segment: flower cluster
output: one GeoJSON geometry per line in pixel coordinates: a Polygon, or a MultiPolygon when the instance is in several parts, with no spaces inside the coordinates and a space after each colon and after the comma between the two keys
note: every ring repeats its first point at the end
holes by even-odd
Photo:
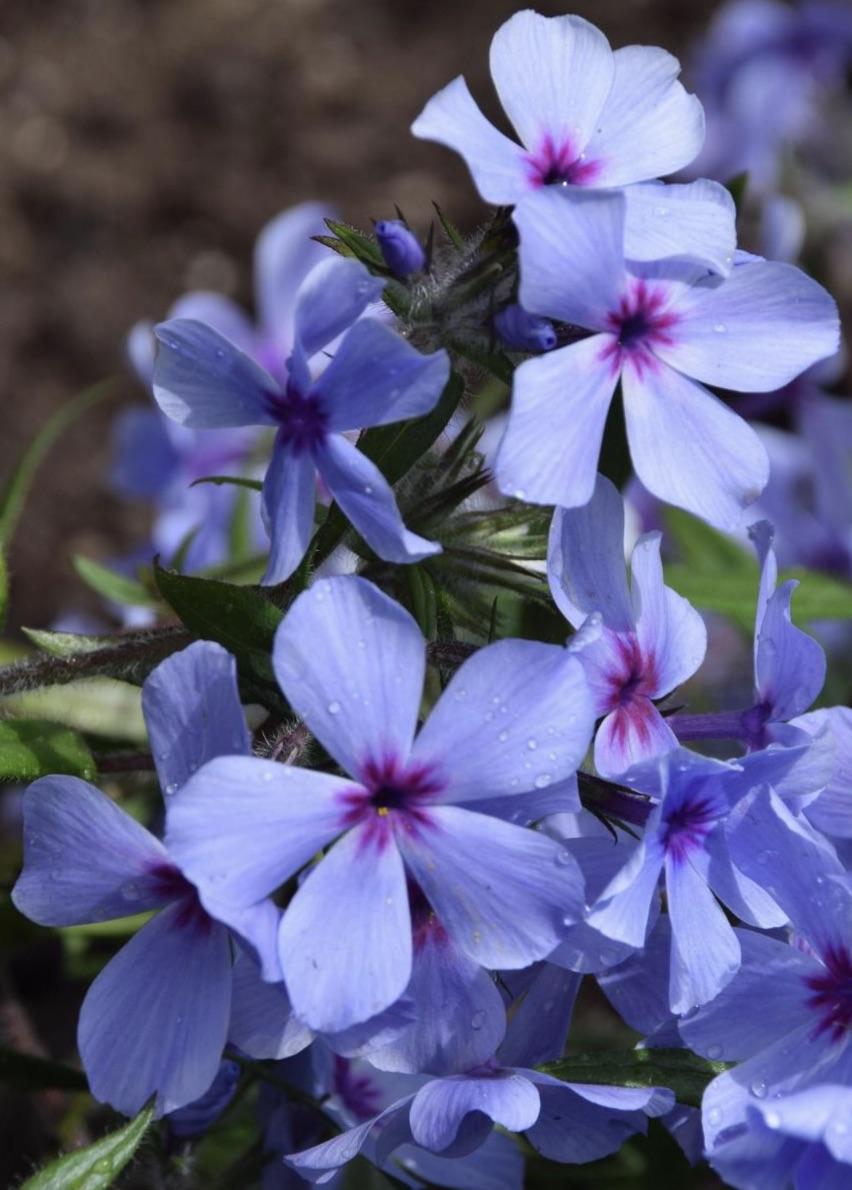
{"type": "Polygon", "coordinates": [[[24,863],[12,900],[29,919],[56,928],[150,914],[92,982],[80,1012],[78,1048],[93,1096],[130,1116],[151,1102],[178,1138],[202,1134],[232,1102],[242,1076],[265,1082],[257,1104],[267,1187],[330,1180],[359,1156],[411,1186],[522,1187],[526,1152],[567,1164],[602,1159],[659,1116],[695,1160],[704,1154],[732,1187],[841,1187],[852,1177],[852,814],[850,713],[842,706],[810,710],[826,679],[823,647],[790,620],[795,580],[779,581],[771,526],[751,508],[768,486],[770,450],[723,393],[774,393],[838,350],[838,312],[828,292],[797,268],[738,250],[734,199],[718,182],[658,180],[690,165],[703,145],[703,106],[678,82],[679,63],[661,48],[612,48],[587,20],[524,12],[506,22],[491,42],[492,79],[518,140],[489,124],[460,77],[430,100],[411,131],[460,152],[483,199],[504,209],[474,243],[422,244],[403,219],[381,221],[372,240],[306,206],[270,224],[257,247],[259,328],[216,294],[188,294],[162,324],[133,332],[133,358],[160,408],[122,422],[116,477],[126,490],[161,497],[155,544],[192,571],[223,561],[239,486],[257,470],[269,552],[249,605],[219,582],[173,574],[189,593],[175,608],[194,636],[149,670],[140,696],[162,800],[154,833],[94,785],[73,775],[43,775],[23,796],[24,863]],[[692,713],[676,691],[703,668],[709,636],[700,612],[665,581],[660,531],[640,535],[625,566],[625,504],[610,474],[611,404],[619,387],[631,464],[648,493],[720,530],[750,530],[756,552],[753,684],[744,706],[692,713]],[[509,369],[512,390],[491,476],[471,461],[482,425],[452,420],[452,395],[490,359],[509,369]],[[643,1047],[585,1061],[568,1044],[574,999],[589,975],[643,1047]],[[522,596],[532,582],[551,629],[530,640],[522,617],[475,616],[457,631],[452,610],[490,566],[488,581],[522,596]],[[184,490],[187,482],[238,470],[231,483],[184,490]],[[700,1107],[679,1072],[708,1082],[700,1107]],[[399,467],[399,443],[414,442],[416,460],[399,467]],[[547,578],[518,564],[537,557],[547,578]],[[686,745],[712,740],[712,757],[686,745]]]}

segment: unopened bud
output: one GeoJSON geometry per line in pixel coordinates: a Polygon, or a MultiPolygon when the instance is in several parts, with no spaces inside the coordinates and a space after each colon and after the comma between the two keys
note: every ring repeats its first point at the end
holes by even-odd
{"type": "Polygon", "coordinates": [[[530,314],[518,302],[505,307],[494,316],[494,326],[499,337],[508,348],[521,351],[534,352],[542,352],[551,350],[556,346],[557,340],[556,332],[551,322],[545,318],[530,314]]]}
{"type": "Polygon", "coordinates": [[[422,272],[426,264],[426,253],[417,238],[404,223],[398,220],[388,220],[375,223],[375,233],[379,247],[388,266],[398,278],[405,278],[414,273],[422,272]]]}

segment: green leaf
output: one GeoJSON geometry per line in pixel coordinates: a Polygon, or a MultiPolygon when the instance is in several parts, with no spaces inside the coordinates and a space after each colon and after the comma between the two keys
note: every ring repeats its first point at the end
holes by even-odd
{"type": "Polygon", "coordinates": [[[106,381],[92,387],[62,406],[45,424],[29,446],[0,496],[0,545],[6,548],[16,528],[32,483],[43,460],[56,441],[79,416],[108,395],[112,382],[106,381]]]}
{"type": "Polygon", "coordinates": [[[68,774],[91,780],[96,774],[95,762],[85,741],[74,731],[64,726],[41,720],[2,720],[0,724],[0,781],[29,781],[48,774],[68,774]]]}
{"type": "Polygon", "coordinates": [[[326,218],[325,223],[332,232],[349,250],[354,257],[371,267],[384,272],[388,271],[386,263],[376,241],[351,225],[326,218]]]}
{"type": "Polygon", "coordinates": [[[263,488],[263,482],[258,480],[239,476],[211,475],[198,478],[189,485],[191,487],[197,486],[202,484],[227,485],[237,486],[260,492],[263,488]]]}
{"type": "Polygon", "coordinates": [[[0,630],[5,623],[8,601],[9,586],[8,583],[8,570],[4,552],[0,546],[0,630]]]}
{"type": "Polygon", "coordinates": [[[236,656],[241,674],[248,680],[278,694],[270,657],[274,635],[282,616],[282,611],[271,602],[262,589],[248,586],[237,586],[216,580],[177,574],[155,564],[154,575],[160,593],[193,635],[199,638],[218,642],[236,656]]]}
{"type": "Polygon", "coordinates": [[[700,1107],[703,1092],[712,1079],[729,1069],[731,1064],[706,1060],[684,1050],[674,1049],[640,1049],[625,1051],[604,1051],[575,1055],[542,1065],[538,1069],[562,1081],[576,1083],[639,1088],[666,1087],[673,1091],[678,1102],[688,1106],[700,1107]]]}
{"type": "Polygon", "coordinates": [[[0,713],[9,712],[17,719],[44,719],[88,734],[141,744],[147,740],[147,733],[141,708],[141,691],[139,686],[105,676],[94,676],[69,683],[35,689],[4,697],[0,703],[0,713]]]}
{"type": "Polygon", "coordinates": [[[87,1147],[59,1158],[27,1181],[20,1190],[107,1190],[133,1157],[153,1120],[153,1107],[149,1105],[125,1126],[87,1147]]]}
{"type": "Polygon", "coordinates": [[[726,187],[733,198],[736,209],[737,215],[740,215],[747,195],[749,179],[749,175],[748,171],[743,171],[735,176],[726,183],[726,187]]]}
{"type": "Polygon", "coordinates": [[[122,641],[122,637],[114,635],[86,635],[22,627],[21,631],[43,652],[55,657],[67,658],[97,651],[104,648],[118,646],[122,641]]]}
{"type": "Polygon", "coordinates": [[[106,599],[125,605],[156,607],[157,602],[149,591],[141,582],[117,573],[94,561],[77,555],[73,560],[76,571],[88,586],[106,599]]]}
{"type": "Polygon", "coordinates": [[[681,561],[687,565],[703,572],[732,571],[742,574],[748,574],[754,585],[752,603],[756,599],[758,567],[754,554],[729,537],[682,510],[670,507],[665,509],[664,520],[667,535],[677,548],[681,561]]]}
{"type": "Polygon", "coordinates": [[[439,206],[437,202],[433,201],[433,205],[442,228],[445,234],[454,247],[460,250],[464,250],[465,246],[464,239],[457,229],[445,215],[439,206]]]}
{"type": "Polygon", "coordinates": [[[0,1083],[13,1087],[21,1092],[31,1092],[51,1088],[55,1088],[72,1091],[84,1091],[88,1089],[88,1084],[84,1073],[71,1067],[39,1057],[21,1053],[4,1046],[0,1046],[0,1083]]]}

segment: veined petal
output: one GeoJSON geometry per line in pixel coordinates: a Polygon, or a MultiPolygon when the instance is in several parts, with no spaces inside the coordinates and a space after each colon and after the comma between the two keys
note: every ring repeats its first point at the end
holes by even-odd
{"type": "Polygon", "coordinates": [[[599,455],[607,416],[619,375],[606,355],[614,340],[612,336],[600,334],[525,362],[515,371],[509,419],[497,454],[495,469],[499,488],[506,494],[535,503],[556,504],[570,509],[587,504],[594,492],[599,455]]]}
{"type": "Polygon", "coordinates": [[[616,191],[585,191],[574,188],[546,187],[525,198],[516,208],[513,218],[520,235],[519,263],[520,273],[519,301],[524,308],[532,313],[574,324],[583,328],[600,331],[608,329],[607,313],[617,308],[625,280],[624,248],[626,203],[623,193],[616,191]]]}
{"type": "Polygon", "coordinates": [[[72,776],[47,776],[30,785],[23,797],[24,867],[11,896],[17,910],[39,924],[58,926],[93,923],[132,915],[167,903],[172,895],[155,876],[158,869],[171,865],[168,853],[158,839],[96,788],[72,776]]]}
{"type": "Polygon", "coordinates": [[[380,1069],[397,1072],[444,1074],[461,1073],[480,1065],[493,1056],[505,1033],[506,1015],[502,998],[490,974],[459,949],[436,918],[415,926],[412,977],[405,994],[413,1001],[415,1021],[407,1030],[385,1047],[369,1051],[369,1062],[380,1069]]]}
{"type": "Polygon", "coordinates": [[[397,830],[397,840],[406,863],[449,934],[461,949],[485,967],[511,969],[523,967],[553,950],[565,933],[565,927],[582,914],[583,884],[581,873],[572,856],[554,841],[539,833],[457,807],[443,806],[428,810],[428,822],[397,830]]]}
{"type": "Polygon", "coordinates": [[[523,150],[489,122],[473,99],[464,78],[459,76],[431,98],[410,129],[415,137],[440,143],[458,152],[464,159],[482,198],[497,205],[515,204],[528,189],[523,150]]]}
{"type": "Polygon", "coordinates": [[[253,959],[244,953],[239,954],[233,968],[232,998],[228,1040],[252,1058],[282,1060],[303,1051],[313,1041],[314,1033],[295,1016],[284,983],[264,982],[260,969],[253,959]]]}
{"type": "Polygon", "coordinates": [[[610,882],[601,894],[586,919],[589,925],[616,941],[637,947],[643,946],[647,935],[652,901],[657,893],[664,860],[662,849],[652,836],[652,823],[648,824],[645,841],[637,847],[623,868],[610,882]]]}
{"type": "Polygon", "coordinates": [[[612,87],[615,70],[612,51],[605,36],[596,26],[577,16],[544,17],[528,9],[515,14],[501,26],[492,40],[490,52],[490,70],[502,105],[523,143],[534,152],[545,135],[558,145],[569,144],[576,157],[585,148],[612,87]]]}
{"type": "Polygon", "coordinates": [[[647,1116],[638,1105],[647,1103],[652,1098],[652,1091],[637,1092],[629,1088],[608,1088],[560,1083],[539,1076],[538,1088],[541,1099],[541,1110],[538,1120],[527,1132],[528,1141],[544,1156],[558,1162],[580,1164],[596,1160],[618,1150],[630,1136],[647,1131],[647,1116]],[[604,1090],[610,1092],[611,1100],[605,1104],[596,1104],[590,1093],[604,1090]],[[630,1094],[618,1096],[626,1090],[630,1094]]]}
{"type": "Polygon", "coordinates": [[[280,583],[290,576],[302,560],[310,542],[316,498],[316,468],[312,455],[287,447],[279,441],[276,445],[264,480],[262,514],[270,539],[269,558],[262,582],[266,585],[280,583]]]}
{"type": "Polygon", "coordinates": [[[328,416],[328,428],[332,431],[344,431],[386,424],[422,416],[433,408],[449,378],[450,362],[444,349],[424,355],[389,327],[373,319],[365,318],[354,325],[344,338],[333,358],[313,388],[328,416]]]}
{"type": "Polygon", "coordinates": [[[113,423],[110,433],[111,453],[109,477],[111,486],[121,495],[133,499],[150,500],[164,495],[174,481],[181,458],[172,443],[168,430],[170,423],[157,408],[149,407],[131,407],[120,413],[113,423]]]}
{"type": "Polygon", "coordinates": [[[353,576],[319,580],[295,600],[277,632],[273,652],[273,664],[278,681],[291,704],[327,750],[348,772],[361,777],[368,764],[390,758],[404,762],[410,752],[421,700],[425,667],[425,646],[419,627],[407,611],[366,580],[353,576]]]}
{"type": "Polygon", "coordinates": [[[169,320],[176,319],[189,320],[205,324],[226,338],[237,348],[252,358],[256,358],[257,341],[254,328],[246,312],[231,299],[221,293],[210,291],[194,291],[183,295],[171,306],[168,315],[169,320]]]}
{"type": "Polygon", "coordinates": [[[445,789],[441,800],[473,804],[477,799],[522,794],[565,780],[577,769],[587,750],[594,720],[581,663],[562,646],[507,639],[482,648],[462,665],[440,697],[415,741],[411,759],[436,773],[445,789]]]}
{"type": "Polygon", "coordinates": [[[175,421],[188,427],[205,429],[276,424],[269,397],[277,391],[277,385],[268,373],[217,331],[199,322],[180,319],[161,323],[155,329],[158,345],[154,371],[153,388],[155,399],[164,413],[175,421]]]}
{"type": "Polygon", "coordinates": [[[433,1152],[443,1152],[453,1144],[466,1118],[473,1113],[482,1113],[511,1132],[521,1132],[532,1126],[539,1114],[540,1103],[538,1090],[529,1079],[511,1070],[496,1069],[479,1075],[473,1073],[432,1080],[416,1093],[410,1108],[409,1120],[414,1141],[433,1152]]]}
{"type": "Polygon", "coordinates": [[[637,475],[647,489],[658,498],[694,513],[718,528],[731,529],[740,526],[745,510],[759,495],[768,480],[768,460],[766,451],[753,429],[707,390],[661,363],[640,376],[633,367],[624,368],[622,376],[626,425],[631,455],[637,475]]]}
{"type": "Polygon", "coordinates": [[[335,218],[335,209],[318,202],[305,202],[282,212],[265,225],[257,238],[254,254],[255,297],[259,320],[266,337],[273,342],[282,358],[286,358],[292,345],[295,302],[298,287],[313,267],[327,257],[329,249],[313,240],[312,236],[327,233],[325,218],[335,218]]]}
{"type": "Polygon", "coordinates": [[[404,524],[392,489],[378,467],[341,434],[330,434],[315,455],[317,468],[339,506],[370,547],[383,560],[401,564],[412,563],[441,552],[440,544],[423,538],[407,529],[404,524]]]}
{"type": "Polygon", "coordinates": [[[345,828],[346,793],[359,789],[346,779],[251,756],[217,758],[201,768],[167,806],[167,848],[215,917],[217,902],[239,909],[255,905],[300,869],[315,854],[345,828]]]}
{"type": "MultiPolygon", "coordinates": [[[[527,973],[519,973],[519,978],[527,984],[515,997],[511,1006],[510,1019],[505,1038],[499,1048],[498,1060],[505,1066],[524,1066],[556,1060],[564,1054],[573,1008],[582,977],[572,971],[566,971],[555,965],[549,959],[527,973]]],[[[511,979],[509,975],[503,977],[504,982],[511,979]]]]}
{"type": "Polygon", "coordinates": [[[672,949],[670,979],[670,1005],[675,1013],[682,1014],[713,999],[733,977],[740,966],[741,956],[739,941],[720,906],[711,892],[704,877],[695,867],[695,855],[685,859],[667,855],[665,866],[668,908],[672,929],[672,949]]]}
{"type": "Polygon", "coordinates": [[[248,755],[251,750],[251,740],[239,699],[235,659],[223,647],[210,641],[197,641],[159,664],[144,683],[142,694],[142,707],[161,787],[167,796],[176,793],[199,767],[216,756],[232,754],[248,755]]]}
{"type": "Polygon", "coordinates": [[[92,984],[82,1005],[78,1031],[78,1046],[93,1096],[126,1115],[134,1115],[156,1093],[158,1115],[174,1111],[202,1096],[216,1077],[226,1039],[231,995],[231,955],[227,930],[200,915],[192,924],[186,924],[186,905],[179,900],[154,917],[111,959],[92,984]]]}
{"type": "Polygon", "coordinates": [[[661,533],[651,533],[639,538],[631,558],[633,600],[637,635],[643,654],[652,660],[655,682],[650,694],[654,699],[667,694],[695,673],[704,659],[707,643],[707,631],[702,617],[687,600],[665,585],[660,555],[661,533]]]}
{"type": "Polygon", "coordinates": [[[595,737],[595,767],[602,776],[619,776],[634,765],[671,751],[678,746],[678,739],[649,697],[632,697],[625,705],[617,707],[604,718],[595,737]]]}
{"type": "Polygon", "coordinates": [[[766,603],[764,615],[757,635],[755,653],[755,693],[759,702],[769,707],[772,719],[787,720],[806,711],[822,690],[826,673],[826,656],[821,644],[792,623],[790,605],[793,592],[798,584],[796,580],[788,580],[775,590],[766,603]]]}
{"type": "Polygon", "coordinates": [[[411,974],[412,953],[411,924],[403,863],[385,818],[364,823],[344,835],[307,877],[284,913],[279,938],[281,961],[287,986],[296,1014],[318,1031],[337,1032],[375,1016],[403,994],[411,974]]]}
{"type": "Polygon", "coordinates": [[[342,258],[335,254],[323,259],[309,272],[300,286],[296,298],[294,320],[295,348],[304,362],[344,331],[361,315],[368,304],[381,296],[385,282],[380,278],[372,277],[364,265],[354,259],[342,258]]]}
{"type": "Polygon", "coordinates": [[[795,266],[777,262],[759,261],[739,266],[723,282],[696,285],[678,307],[679,318],[671,344],[654,347],[657,354],[678,371],[705,383],[742,392],[763,392],[782,387],[814,363],[835,353],[839,342],[837,306],[825,289],[795,266]]]}
{"type": "Polygon", "coordinates": [[[297,1153],[290,1154],[284,1159],[286,1164],[308,1182],[321,1183],[331,1180],[337,1171],[355,1158],[370,1139],[374,1131],[380,1134],[386,1131],[396,1132],[396,1128],[403,1119],[406,1127],[409,1104],[414,1096],[408,1095],[392,1104],[379,1115],[327,1141],[297,1153]]]}
{"type": "Polygon", "coordinates": [[[726,187],[706,178],[686,184],[642,183],[626,187],[625,255],[632,261],[656,262],[671,258],[702,263],[725,277],[732,270],[736,248],[736,211],[734,201],[726,187]]]}
{"type": "Polygon", "coordinates": [[[602,475],[597,475],[592,499],[584,507],[556,508],[551,526],[548,547],[548,575],[550,588],[557,606],[575,628],[579,628],[589,614],[599,612],[606,627],[617,632],[627,632],[633,628],[634,622],[624,563],[624,508],[620,494],[611,482],[602,475]]]}
{"type": "Polygon", "coordinates": [[[657,47],[627,46],[614,52],[614,81],[606,103],[597,121],[594,133],[586,147],[587,159],[601,162],[596,185],[616,187],[667,175],[689,164],[698,154],[704,139],[704,113],[699,99],[687,92],[678,80],[681,65],[672,55],[657,47]]]}

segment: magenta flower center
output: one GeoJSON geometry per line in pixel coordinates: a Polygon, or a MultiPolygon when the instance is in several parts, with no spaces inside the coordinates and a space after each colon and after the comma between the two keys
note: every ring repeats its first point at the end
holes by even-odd
{"type": "Polygon", "coordinates": [[[319,399],[313,392],[303,394],[290,382],[284,391],[269,396],[269,407],[279,426],[278,437],[280,444],[299,454],[308,453],[320,446],[326,437],[328,416],[319,399]]]}
{"type": "Polygon", "coordinates": [[[699,850],[720,817],[720,807],[710,795],[695,792],[678,805],[673,807],[662,816],[662,841],[666,852],[677,864],[687,859],[690,853],[699,850]]]}
{"type": "Polygon", "coordinates": [[[649,285],[645,280],[636,280],[629,291],[621,298],[617,309],[606,314],[606,322],[614,337],[604,350],[603,357],[610,360],[616,373],[627,363],[631,364],[641,376],[646,370],[655,370],[657,363],[653,349],[660,346],[670,346],[674,342],[671,331],[678,321],[678,315],[669,308],[669,295],[663,287],[649,285]]]}
{"type": "Polygon", "coordinates": [[[569,140],[564,139],[558,142],[548,133],[543,139],[537,151],[526,155],[525,160],[529,185],[534,188],[552,185],[590,185],[600,171],[600,162],[587,160],[583,154],[576,151],[569,140]]]}
{"type": "Polygon", "coordinates": [[[615,648],[612,668],[607,676],[609,688],[609,711],[629,707],[642,699],[649,699],[653,697],[657,683],[656,665],[652,656],[643,654],[641,647],[634,635],[619,635],[615,640],[615,648]]]}
{"type": "Polygon", "coordinates": [[[202,906],[196,889],[173,864],[165,862],[150,869],[148,878],[155,894],[165,899],[179,904],[179,911],[175,919],[178,928],[206,934],[213,928],[213,922],[202,906]]]}
{"type": "Polygon", "coordinates": [[[421,765],[407,765],[392,755],[378,760],[369,759],[362,767],[360,773],[362,788],[344,796],[344,827],[352,827],[366,822],[369,828],[364,841],[382,847],[389,841],[393,828],[413,830],[429,824],[428,807],[443,787],[430,769],[421,765]]]}
{"type": "Polygon", "coordinates": [[[825,970],[821,974],[806,978],[805,982],[812,992],[806,1003],[818,1014],[817,1034],[829,1033],[833,1040],[841,1040],[852,1027],[852,956],[846,946],[840,944],[828,948],[824,956],[825,970]]]}

